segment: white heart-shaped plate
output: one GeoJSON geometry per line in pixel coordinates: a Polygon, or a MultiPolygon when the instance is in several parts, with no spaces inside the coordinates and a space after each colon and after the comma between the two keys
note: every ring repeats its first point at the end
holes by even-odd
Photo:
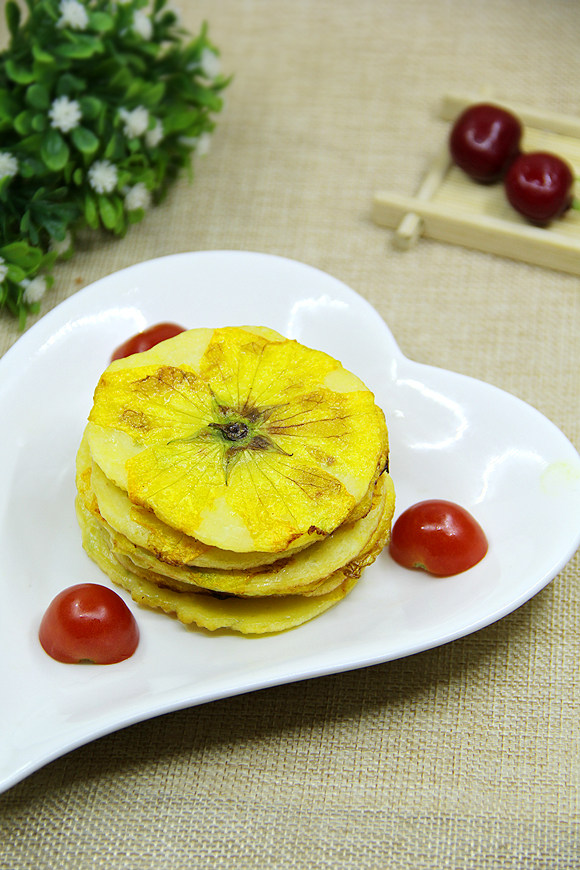
{"type": "Polygon", "coordinates": [[[135,265],[98,281],[61,304],[30,329],[0,361],[0,657],[3,662],[0,731],[0,790],[6,789],[52,759],[99,736],[159,714],[256,689],[394,660],[462,637],[508,614],[544,587],[573,555],[580,541],[580,457],[566,437],[541,414],[515,397],[469,377],[412,362],[403,356],[383,320],[365,300],[335,278],[306,265],[274,256],[247,252],[217,251],[179,254],[135,265]],[[154,323],[169,320],[186,326],[265,325],[334,356],[369,385],[386,414],[391,442],[391,471],[397,494],[397,512],[429,496],[458,502],[477,516],[491,543],[486,559],[464,574],[442,580],[397,566],[386,549],[344,601],[319,618],[291,632],[258,638],[189,630],[166,616],[137,608],[125,595],[139,622],[142,640],[134,657],[114,666],[64,665],[45,655],[36,636],[44,609],[60,590],[77,582],[109,582],[82,550],[73,507],[75,454],[92,402],[93,390],[114,349],[128,337],[154,323]]]}

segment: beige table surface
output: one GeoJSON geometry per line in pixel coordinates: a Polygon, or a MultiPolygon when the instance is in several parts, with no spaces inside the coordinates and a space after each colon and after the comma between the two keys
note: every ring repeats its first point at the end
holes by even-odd
{"type": "MultiPolygon", "coordinates": [[[[48,765],[0,797],[0,870],[242,868],[365,868],[461,870],[572,870],[580,867],[578,680],[579,556],[528,604],[498,623],[447,646],[388,664],[265,690],[166,715],[100,739],[48,765]]],[[[448,131],[436,112],[445,91],[490,88],[498,98],[574,115],[580,114],[580,4],[575,0],[407,0],[180,0],[185,25],[194,30],[207,18],[226,71],[236,73],[209,155],[196,164],[196,182],[179,181],[168,198],[122,241],[98,238],[85,245],[70,262],[59,267],[43,313],[92,281],[141,260],[181,251],[240,249],[280,254],[326,270],[369,300],[389,325],[404,353],[415,360],[458,371],[495,384],[537,407],[579,446],[580,282],[576,277],[428,240],[406,253],[394,249],[391,232],[371,223],[372,194],[380,187],[411,195],[448,131]]],[[[0,349],[3,353],[19,336],[13,320],[0,315],[0,349]]]]}

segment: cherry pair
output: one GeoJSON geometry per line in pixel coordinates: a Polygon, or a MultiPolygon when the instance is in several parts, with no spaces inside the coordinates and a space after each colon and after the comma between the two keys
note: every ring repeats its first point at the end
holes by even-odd
{"type": "Polygon", "coordinates": [[[474,180],[481,183],[492,183],[502,180],[507,198],[514,209],[535,225],[544,226],[565,213],[573,204],[574,175],[569,165],[559,156],[546,152],[535,152],[525,153],[521,152],[522,124],[514,114],[497,106],[483,103],[470,106],[459,115],[452,128],[449,141],[450,153],[455,164],[474,180]]]}

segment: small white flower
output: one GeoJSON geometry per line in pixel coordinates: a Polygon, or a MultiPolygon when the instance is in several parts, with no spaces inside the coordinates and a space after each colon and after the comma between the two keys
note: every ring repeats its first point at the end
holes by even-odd
{"type": "Polygon", "coordinates": [[[133,19],[133,30],[145,40],[150,40],[153,34],[153,26],[150,18],[144,11],[140,10],[135,12],[133,19]]]}
{"type": "Polygon", "coordinates": [[[207,78],[212,80],[218,77],[221,71],[221,63],[220,59],[215,52],[208,48],[204,48],[201,53],[200,64],[202,74],[207,78]]]}
{"type": "Polygon", "coordinates": [[[182,136],[178,138],[179,143],[195,150],[196,154],[203,157],[209,153],[211,145],[211,133],[205,132],[197,137],[190,137],[182,136]]]}
{"type": "Polygon", "coordinates": [[[6,277],[8,273],[8,266],[5,261],[4,258],[0,257],[0,284],[3,282],[6,277]]]}
{"type": "Polygon", "coordinates": [[[125,196],[125,206],[128,212],[140,209],[146,209],[149,207],[151,200],[151,195],[149,191],[143,183],[139,182],[132,187],[127,189],[125,196]]]}
{"type": "Polygon", "coordinates": [[[196,153],[200,156],[206,156],[209,152],[211,148],[211,134],[208,132],[203,132],[198,138],[196,146],[196,153]]]}
{"type": "Polygon", "coordinates": [[[149,111],[141,105],[131,111],[122,108],[119,113],[121,118],[125,122],[124,131],[125,135],[129,138],[135,138],[141,135],[147,131],[149,123],[149,111]]]}
{"type": "Polygon", "coordinates": [[[87,11],[83,4],[77,0],[60,0],[59,9],[61,16],[57,23],[58,28],[69,27],[74,30],[85,30],[88,24],[89,20],[87,11]]]}
{"type": "Polygon", "coordinates": [[[66,133],[78,126],[82,116],[80,104],[75,100],[70,100],[68,96],[64,95],[54,100],[48,114],[51,121],[51,126],[60,130],[66,133]]]}
{"type": "Polygon", "coordinates": [[[59,240],[51,238],[49,246],[50,250],[57,253],[57,255],[61,256],[68,253],[72,246],[72,238],[71,233],[67,231],[63,240],[59,240]]]}
{"type": "Polygon", "coordinates": [[[93,163],[88,172],[88,177],[90,185],[96,192],[102,194],[111,192],[116,188],[118,177],[118,171],[116,166],[107,160],[101,160],[93,163]]]}
{"type": "Polygon", "coordinates": [[[31,280],[25,279],[21,282],[21,286],[25,288],[23,296],[24,303],[32,304],[38,302],[42,299],[46,292],[47,288],[46,279],[40,275],[31,280]]]}
{"type": "Polygon", "coordinates": [[[152,148],[157,146],[163,138],[163,128],[161,122],[157,119],[155,125],[153,128],[147,130],[145,137],[145,142],[148,147],[152,148]]]}
{"type": "Polygon", "coordinates": [[[0,180],[7,177],[12,177],[16,175],[18,171],[18,161],[13,155],[8,152],[0,152],[0,180]]]}

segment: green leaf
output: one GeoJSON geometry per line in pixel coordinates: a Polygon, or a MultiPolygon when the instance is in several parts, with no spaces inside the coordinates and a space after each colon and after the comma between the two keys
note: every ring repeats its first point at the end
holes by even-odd
{"type": "Polygon", "coordinates": [[[7,189],[10,185],[12,181],[12,176],[5,176],[0,179],[0,200],[6,202],[7,200],[8,193],[7,189]]]}
{"type": "Polygon", "coordinates": [[[81,168],[77,168],[74,172],[72,176],[72,180],[75,185],[81,186],[83,182],[84,176],[83,170],[81,168]]]}
{"type": "MultiPolygon", "coordinates": [[[[20,150],[27,152],[33,157],[37,155],[41,148],[43,137],[40,133],[34,133],[20,140],[20,150]]],[[[42,170],[44,173],[45,169],[43,164],[42,170]]]]}
{"type": "Polygon", "coordinates": [[[187,110],[183,111],[176,110],[172,112],[163,119],[163,129],[166,134],[181,132],[188,129],[196,119],[196,112],[187,110]]]}
{"type": "Polygon", "coordinates": [[[35,191],[32,197],[33,202],[43,198],[46,192],[46,187],[38,187],[35,191]]]}
{"type": "Polygon", "coordinates": [[[104,226],[111,231],[115,228],[117,221],[117,211],[111,201],[107,198],[103,196],[98,196],[98,203],[99,213],[104,226]]]}
{"type": "Polygon", "coordinates": [[[42,113],[37,113],[32,120],[32,129],[37,132],[41,132],[45,130],[47,125],[47,118],[46,114],[42,113]]]}
{"type": "Polygon", "coordinates": [[[13,281],[19,283],[27,277],[27,273],[22,267],[12,264],[8,268],[7,277],[13,281]]]}
{"type": "Polygon", "coordinates": [[[218,96],[211,89],[191,83],[188,85],[186,94],[188,99],[195,103],[196,105],[206,107],[215,112],[220,111],[224,101],[218,96]]]}
{"type": "Polygon", "coordinates": [[[17,4],[14,0],[8,0],[5,10],[6,19],[10,33],[13,37],[16,36],[20,22],[20,10],[17,4]]]}
{"type": "Polygon", "coordinates": [[[4,65],[5,72],[11,80],[19,84],[31,84],[35,79],[34,72],[29,68],[17,64],[9,58],[4,65]]]}
{"type": "Polygon", "coordinates": [[[55,46],[54,53],[59,57],[73,59],[88,59],[96,54],[104,51],[104,44],[98,38],[89,36],[78,36],[71,42],[62,44],[55,46]]]}
{"type": "Polygon", "coordinates": [[[118,174],[118,179],[117,183],[118,189],[122,189],[127,186],[139,180],[141,180],[131,171],[121,169],[118,174]]]}
{"type": "Polygon", "coordinates": [[[30,178],[36,176],[41,176],[46,173],[46,169],[44,163],[34,156],[28,156],[23,160],[21,161],[19,170],[20,174],[23,178],[30,178]]]}
{"type": "Polygon", "coordinates": [[[34,108],[47,111],[51,103],[49,91],[45,84],[36,83],[31,85],[27,88],[25,98],[27,103],[34,108]]]}
{"type": "Polygon", "coordinates": [[[34,59],[39,62],[43,64],[54,64],[54,58],[52,54],[44,49],[41,45],[37,43],[33,43],[32,47],[32,51],[34,59]]]}
{"type": "Polygon", "coordinates": [[[130,224],[134,224],[140,222],[144,218],[145,214],[145,209],[136,209],[128,213],[128,220],[130,224]]]}
{"type": "Polygon", "coordinates": [[[99,227],[99,219],[96,200],[91,194],[86,194],[84,202],[84,213],[85,219],[89,227],[96,229],[99,227]]]}
{"type": "Polygon", "coordinates": [[[114,18],[106,13],[97,11],[89,13],[89,27],[93,30],[103,33],[111,30],[114,28],[115,24],[114,18]]]}
{"type": "MultiPolygon", "coordinates": [[[[51,252],[44,253],[41,259],[39,268],[43,270],[51,270],[53,266],[57,259],[58,255],[55,251],[49,251],[51,252]]],[[[54,280],[53,275],[45,275],[46,279],[47,287],[49,288],[53,286],[54,280]]]]}
{"type": "Polygon", "coordinates": [[[0,118],[12,119],[17,110],[18,104],[9,92],[4,90],[0,90],[0,118]]]}
{"type": "Polygon", "coordinates": [[[87,120],[94,120],[102,110],[104,106],[103,102],[98,98],[90,96],[84,96],[79,100],[83,118],[87,120]]]}
{"type": "Polygon", "coordinates": [[[87,87],[87,81],[70,73],[64,73],[59,79],[57,84],[56,91],[57,95],[60,96],[64,95],[69,96],[84,91],[87,87]]]}
{"type": "Polygon", "coordinates": [[[26,212],[20,223],[20,230],[21,234],[27,236],[33,245],[38,245],[39,241],[39,234],[37,228],[31,218],[29,212],[26,212]]]}
{"type": "Polygon", "coordinates": [[[125,140],[122,134],[117,130],[111,137],[106,147],[104,156],[113,162],[117,162],[124,158],[126,153],[125,144],[125,140]]]}
{"type": "Polygon", "coordinates": [[[32,122],[34,114],[31,110],[25,110],[17,115],[14,120],[14,128],[20,136],[27,136],[33,131],[32,122]]]}
{"type": "Polygon", "coordinates": [[[92,155],[99,149],[99,140],[92,131],[85,127],[81,126],[78,126],[71,131],[71,139],[78,150],[85,154],[92,155]]]}
{"type": "Polygon", "coordinates": [[[143,42],[139,47],[141,52],[150,56],[150,60],[156,60],[160,50],[160,46],[154,42],[143,42]]]}
{"type": "Polygon", "coordinates": [[[32,247],[25,242],[21,241],[17,241],[8,244],[0,248],[0,255],[10,264],[19,266],[28,273],[38,267],[43,254],[40,249],[32,247]]]}
{"type": "Polygon", "coordinates": [[[129,70],[126,66],[122,66],[110,80],[109,83],[111,88],[116,90],[117,89],[125,91],[128,90],[132,82],[132,77],[129,70]]]}
{"type": "Polygon", "coordinates": [[[64,237],[66,232],[67,222],[60,219],[50,214],[42,215],[42,218],[40,222],[44,228],[53,239],[62,240],[64,237]]]}
{"type": "Polygon", "coordinates": [[[166,87],[164,82],[158,82],[154,84],[147,85],[142,89],[141,100],[144,106],[149,109],[157,107],[165,95],[166,87]]]}
{"type": "Polygon", "coordinates": [[[145,88],[145,84],[142,79],[137,78],[132,80],[126,90],[126,99],[130,104],[142,102],[142,95],[145,88]]]}
{"type": "Polygon", "coordinates": [[[57,172],[63,169],[69,158],[69,148],[62,136],[57,130],[51,128],[43,137],[41,149],[41,155],[44,162],[48,169],[57,172]]]}

